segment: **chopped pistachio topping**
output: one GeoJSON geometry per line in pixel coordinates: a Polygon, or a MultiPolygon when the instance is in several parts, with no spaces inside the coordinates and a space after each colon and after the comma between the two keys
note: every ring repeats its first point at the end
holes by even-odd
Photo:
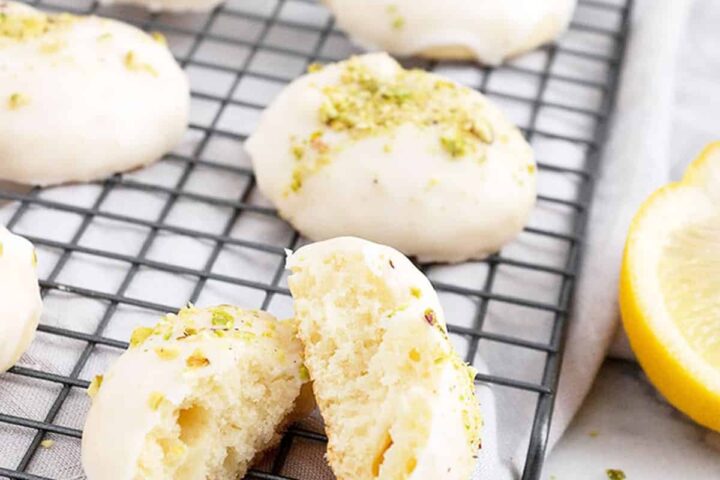
{"type": "Polygon", "coordinates": [[[222,307],[216,307],[211,309],[212,319],[212,325],[214,326],[226,328],[232,328],[234,324],[234,319],[233,315],[222,309],[222,307]]]}
{"type": "Polygon", "coordinates": [[[625,480],[626,478],[625,472],[619,469],[607,469],[606,472],[608,480],[625,480]]]}
{"type": "Polygon", "coordinates": [[[437,322],[436,314],[433,309],[427,308],[424,313],[424,318],[427,323],[431,326],[435,326],[437,322]]]}
{"type": "Polygon", "coordinates": [[[123,62],[126,68],[131,71],[136,72],[145,72],[155,77],[159,76],[157,70],[150,64],[139,61],[135,52],[131,50],[125,54],[123,62]]]}
{"type": "Polygon", "coordinates": [[[397,5],[392,4],[388,5],[386,9],[391,18],[391,25],[393,29],[399,30],[403,28],[405,24],[405,19],[399,14],[399,10],[397,5]]]}
{"type": "MultiPolygon", "coordinates": [[[[474,94],[472,90],[418,69],[407,70],[399,69],[392,75],[380,74],[367,66],[360,57],[354,57],[340,64],[340,73],[338,82],[319,88],[324,98],[318,111],[318,118],[323,128],[304,139],[291,138],[291,151],[296,161],[289,190],[295,193],[303,187],[305,179],[331,162],[332,156],[351,141],[378,136],[391,136],[396,129],[403,125],[413,125],[419,128],[439,130],[439,146],[452,160],[467,157],[481,157],[489,145],[495,141],[495,134],[483,111],[485,107],[484,100],[474,94]],[[326,132],[336,133],[330,140],[326,132]]],[[[383,145],[383,152],[392,152],[392,143],[383,145]]]]}
{"type": "Polygon", "coordinates": [[[416,349],[412,348],[408,354],[409,358],[413,361],[416,362],[420,361],[421,357],[421,356],[420,352],[416,349]]]}
{"type": "Polygon", "coordinates": [[[416,298],[419,299],[421,298],[422,294],[422,292],[420,288],[416,287],[411,287],[410,290],[411,295],[416,298]]]}
{"type": "Polygon", "coordinates": [[[308,66],[307,71],[309,73],[313,73],[321,71],[324,67],[325,66],[321,64],[316,62],[312,63],[308,66]]]}
{"type": "Polygon", "coordinates": [[[186,360],[186,364],[188,368],[202,368],[210,365],[209,359],[199,350],[195,350],[186,360]]]}
{"type": "Polygon", "coordinates": [[[96,396],[103,382],[103,375],[96,375],[91,382],[87,390],[88,395],[92,398],[96,396]]]}
{"type": "Polygon", "coordinates": [[[105,32],[97,37],[97,40],[102,42],[105,41],[111,40],[113,36],[111,33],[107,32],[105,32]]]}
{"type": "Polygon", "coordinates": [[[599,436],[599,432],[595,430],[591,431],[587,434],[592,438],[597,438],[599,436]]]}
{"type": "Polygon", "coordinates": [[[147,338],[154,334],[154,329],[150,327],[139,327],[134,329],[131,335],[129,344],[131,348],[137,347],[143,344],[147,338]]]}
{"type": "Polygon", "coordinates": [[[179,353],[180,353],[178,349],[173,347],[162,346],[158,346],[153,349],[158,357],[163,360],[172,360],[178,357],[179,353]]]}
{"type": "Polygon", "coordinates": [[[159,408],[163,401],[164,401],[165,397],[162,393],[158,392],[152,392],[148,399],[148,405],[151,410],[155,411],[159,408]]]}
{"type": "Polygon", "coordinates": [[[55,443],[55,441],[51,439],[46,439],[40,442],[41,447],[47,449],[52,447],[55,443]]]}
{"type": "Polygon", "coordinates": [[[300,366],[299,373],[300,379],[302,382],[306,382],[310,380],[310,375],[308,370],[305,364],[301,364],[300,366]]]}
{"type": "Polygon", "coordinates": [[[19,92],[15,92],[8,97],[7,105],[10,110],[16,110],[21,108],[30,104],[30,97],[27,95],[19,92]]]}
{"type": "Polygon", "coordinates": [[[162,45],[167,45],[167,40],[165,36],[161,33],[156,31],[154,31],[150,33],[150,34],[153,40],[162,45]]]}
{"type": "Polygon", "coordinates": [[[0,242],[0,258],[3,255],[4,249],[2,242],[0,242]]]}
{"type": "Polygon", "coordinates": [[[65,28],[74,22],[77,17],[66,13],[54,15],[50,15],[39,12],[26,13],[26,12],[9,14],[9,13],[0,12],[0,39],[7,39],[21,42],[36,38],[65,28]]]}
{"type": "MultiPolygon", "coordinates": [[[[31,263],[33,267],[37,267],[38,263],[38,259],[37,252],[35,249],[33,249],[31,263]]],[[[0,254],[2,253],[2,249],[0,244],[0,254]]]]}

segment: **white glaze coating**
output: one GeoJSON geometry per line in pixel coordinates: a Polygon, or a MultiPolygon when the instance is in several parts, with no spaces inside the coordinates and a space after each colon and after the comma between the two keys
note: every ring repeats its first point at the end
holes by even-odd
{"type": "MultiPolygon", "coordinates": [[[[21,183],[45,185],[97,179],[118,172],[136,168],[157,160],[180,140],[187,126],[189,105],[189,87],[187,78],[164,44],[132,26],[117,21],[95,17],[63,17],[63,24],[44,33],[18,38],[3,34],[0,24],[0,178],[21,183]]],[[[48,17],[38,11],[17,3],[0,1],[0,10],[11,20],[22,17],[41,22],[48,17]]]]}
{"type": "Polygon", "coordinates": [[[507,58],[536,48],[555,39],[567,28],[576,4],[576,0],[442,0],[323,0],[336,16],[338,24],[359,44],[371,50],[384,50],[400,56],[419,54],[434,58],[474,58],[486,64],[498,64],[507,58]]]}
{"type": "Polygon", "coordinates": [[[150,11],[172,11],[176,12],[191,11],[207,11],[223,2],[225,0],[101,0],[101,3],[108,4],[130,4],[146,6],[150,11]]]}
{"type": "MultiPolygon", "coordinates": [[[[306,138],[323,126],[318,112],[324,101],[323,86],[338,84],[344,63],[339,63],[302,77],[290,84],[265,111],[257,129],[244,145],[252,158],[260,190],[276,205],[280,214],[311,240],[320,240],[346,235],[352,235],[392,246],[406,254],[419,256],[423,260],[460,261],[470,258],[481,258],[496,251],[523,228],[535,201],[535,168],[533,152],[516,127],[509,122],[502,112],[478,92],[461,86],[463,103],[477,103],[477,115],[492,125],[496,140],[486,148],[483,161],[472,158],[452,158],[440,147],[443,128],[421,127],[409,123],[402,125],[390,134],[381,134],[350,141],[344,132],[331,132],[324,136],[332,151],[336,144],[343,148],[331,154],[331,162],[309,177],[297,192],[288,192],[297,162],[292,153],[293,138],[306,138]]],[[[362,64],[379,75],[392,78],[402,68],[386,54],[369,54],[358,58],[362,64]]],[[[447,81],[436,75],[425,74],[439,81],[447,81]]]]}
{"type": "Polygon", "coordinates": [[[30,345],[35,334],[42,308],[35,263],[35,253],[32,244],[25,239],[10,232],[4,227],[0,227],[0,373],[13,366],[30,345]]]}

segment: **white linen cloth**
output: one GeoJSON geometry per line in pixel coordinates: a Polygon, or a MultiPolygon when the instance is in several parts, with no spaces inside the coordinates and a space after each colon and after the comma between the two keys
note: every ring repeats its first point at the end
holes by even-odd
{"type": "MultiPolygon", "coordinates": [[[[676,50],[688,0],[637,0],[615,125],[598,183],[575,310],[570,330],[550,441],[552,446],[579,407],[603,359],[617,324],[615,301],[617,272],[624,234],[633,212],[646,195],[670,176],[667,156],[676,50]]],[[[501,388],[478,387],[487,423],[478,478],[497,480],[517,478],[524,462],[534,400],[501,388]]],[[[35,391],[30,382],[11,376],[0,376],[0,412],[41,419],[57,391],[35,391]]],[[[100,302],[64,298],[59,292],[48,297],[43,323],[83,331],[92,331],[102,310],[100,302]]],[[[77,355],[78,343],[41,334],[21,365],[67,375],[77,355]]],[[[30,471],[62,479],[83,478],[75,442],[55,436],[57,444],[40,454],[30,471]]],[[[536,381],[542,362],[535,356],[513,355],[490,344],[482,347],[476,364],[486,364],[490,373],[527,375],[527,381],[536,381]]],[[[110,291],[116,286],[114,264],[90,258],[71,261],[59,282],[110,291]]],[[[81,244],[133,255],[145,234],[115,223],[95,223],[81,244]]],[[[151,249],[148,256],[157,261],[199,268],[194,259],[203,258],[212,243],[189,239],[178,240],[161,234],[158,248],[151,249]]],[[[169,304],[178,303],[187,290],[180,278],[155,277],[142,270],[127,295],[169,304]]],[[[17,232],[63,240],[76,229],[75,219],[40,210],[16,226],[17,232]]],[[[485,327],[491,331],[533,338],[523,312],[509,305],[491,305],[485,327]]],[[[304,479],[331,479],[327,468],[322,468],[322,448],[310,443],[293,455],[285,474],[304,479]]],[[[191,222],[190,228],[217,232],[227,216],[182,202],[170,215],[169,223],[191,222]]],[[[528,274],[523,278],[500,270],[494,291],[522,296],[554,295],[556,291],[528,274]]],[[[28,442],[28,432],[0,426],[0,466],[13,468],[28,442]]],[[[159,204],[128,192],[110,197],[104,209],[154,218],[159,204]]],[[[242,219],[231,234],[273,243],[287,241],[289,231],[269,226],[252,217],[242,219]]],[[[241,263],[229,253],[221,258],[230,275],[242,271],[245,279],[274,272],[274,261],[244,257],[241,263]]],[[[97,192],[97,186],[71,186],[48,190],[42,197],[81,206],[91,204],[97,192]]],[[[209,282],[198,303],[232,302],[255,305],[257,297],[209,282]]],[[[431,268],[432,279],[477,286],[477,265],[431,268]]],[[[58,423],[80,429],[88,401],[76,389],[58,419],[58,423]]],[[[105,334],[124,340],[134,325],[155,321],[154,315],[122,311],[123,324],[113,319],[105,334]]],[[[127,176],[133,179],[171,186],[176,173],[173,164],[161,164],[127,176]]],[[[210,172],[193,189],[206,194],[208,182],[212,182],[214,194],[236,197],[239,187],[231,178],[213,178],[210,172]]],[[[88,378],[105,368],[118,352],[102,349],[90,359],[81,377],[88,378]]],[[[440,296],[450,321],[467,316],[465,301],[449,295],[440,296]]],[[[212,154],[234,163],[240,155],[235,145],[211,144],[212,154]]],[[[58,253],[40,248],[41,277],[48,273],[58,253]]],[[[521,240],[506,249],[510,256],[537,252],[521,240]]],[[[289,313],[289,302],[278,297],[269,308],[278,315],[289,313]]],[[[550,181],[540,185],[541,193],[555,194],[566,185],[550,181]]],[[[535,219],[539,226],[553,220],[549,213],[540,210],[535,219]]],[[[0,221],[6,221],[15,208],[0,209],[0,221]]],[[[561,253],[549,252],[546,263],[565,258],[561,253]]],[[[203,107],[196,105],[196,123],[202,123],[203,107]]],[[[179,149],[188,152],[195,146],[191,139],[179,149]]],[[[468,346],[458,340],[457,347],[463,352],[468,346]]],[[[195,70],[193,80],[206,80],[195,70]]],[[[449,67],[445,73],[463,75],[449,67]]]]}

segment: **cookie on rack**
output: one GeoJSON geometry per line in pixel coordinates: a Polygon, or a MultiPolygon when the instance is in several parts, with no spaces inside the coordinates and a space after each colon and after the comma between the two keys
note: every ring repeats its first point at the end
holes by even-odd
{"type": "Polygon", "coordinates": [[[5,227],[0,226],[0,299],[0,368],[0,372],[4,372],[14,365],[28,348],[34,337],[42,309],[42,304],[36,271],[36,255],[32,244],[25,239],[8,231],[5,227]]]}
{"type": "Polygon", "coordinates": [[[208,478],[223,480],[242,478],[251,462],[258,454],[278,441],[280,432],[296,414],[306,412],[313,407],[307,400],[309,385],[294,324],[290,321],[279,321],[266,312],[243,310],[229,305],[203,309],[188,307],[173,315],[168,315],[154,327],[139,327],[131,335],[130,346],[103,377],[96,377],[89,389],[93,402],[86,421],[82,442],[82,463],[89,480],[113,480],[144,479],[151,480],[208,478]]]}
{"type": "Polygon", "coordinates": [[[480,440],[481,418],[474,388],[475,370],[463,363],[451,345],[438,297],[426,277],[404,256],[394,249],[356,238],[344,237],[304,246],[289,257],[287,264],[292,273],[288,281],[293,296],[299,337],[304,344],[305,358],[318,405],[324,419],[329,442],[327,458],[338,480],[468,480],[475,464],[480,440]]]}
{"type": "Polygon", "coordinates": [[[209,10],[223,2],[225,0],[101,0],[101,3],[108,4],[131,4],[144,6],[153,11],[172,11],[176,12],[189,11],[205,11],[209,10]]]}
{"type": "Polygon", "coordinates": [[[151,36],[123,22],[91,16],[86,17],[67,14],[47,14],[19,3],[0,1],[0,179],[27,184],[47,185],[92,180],[143,166],[157,160],[177,144],[187,128],[189,107],[189,85],[186,76],[169,51],[162,36],[158,34],[151,36]]]}
{"type": "Polygon", "coordinates": [[[345,30],[355,42],[370,50],[384,50],[399,56],[418,55],[436,59],[475,59],[485,64],[496,65],[508,58],[529,51],[554,40],[566,30],[576,5],[576,0],[472,0],[447,0],[440,2],[436,0],[323,0],[335,15],[339,26],[345,30]]]}
{"type": "Polygon", "coordinates": [[[519,131],[494,104],[478,92],[437,75],[420,70],[406,70],[386,54],[368,54],[323,67],[311,68],[311,72],[290,84],[263,113],[259,126],[244,145],[251,156],[260,190],[278,207],[279,214],[312,240],[321,240],[349,234],[386,244],[422,260],[455,262],[487,256],[515,237],[524,226],[536,199],[536,175],[533,151],[519,131]]]}

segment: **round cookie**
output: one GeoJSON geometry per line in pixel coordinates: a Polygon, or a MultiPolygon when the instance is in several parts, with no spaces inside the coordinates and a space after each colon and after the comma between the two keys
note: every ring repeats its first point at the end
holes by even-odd
{"type": "Polygon", "coordinates": [[[329,441],[327,458],[338,480],[467,480],[474,467],[480,439],[481,418],[474,388],[475,371],[460,360],[449,340],[441,306],[429,281],[407,258],[394,249],[355,238],[345,237],[312,244],[300,249],[289,257],[287,264],[292,273],[288,281],[293,296],[299,337],[304,344],[306,365],[313,381],[313,389],[324,420],[329,441]]]}
{"type": "Polygon", "coordinates": [[[475,59],[486,64],[495,65],[510,57],[532,50],[555,39],[566,30],[576,5],[576,0],[503,0],[446,0],[441,2],[436,0],[323,0],[336,16],[338,25],[348,33],[355,42],[370,50],[384,50],[399,56],[418,55],[438,59],[475,59]]]}
{"type": "Polygon", "coordinates": [[[0,299],[0,336],[0,372],[4,372],[14,365],[30,345],[35,334],[42,308],[42,304],[36,271],[36,257],[34,249],[31,243],[25,239],[10,232],[4,227],[0,225],[0,299]]]}
{"type": "Polygon", "coordinates": [[[151,36],[129,25],[114,20],[65,14],[46,14],[18,3],[0,1],[0,179],[29,184],[46,185],[98,179],[114,173],[133,169],[157,160],[177,144],[188,126],[189,86],[186,76],[172,56],[160,34],[151,36]]]}
{"type": "Polygon", "coordinates": [[[130,4],[146,6],[150,11],[173,11],[177,12],[186,11],[204,11],[209,10],[223,2],[225,0],[101,0],[101,3],[108,4],[130,4]]]}
{"type": "Polygon", "coordinates": [[[388,245],[423,260],[453,262],[486,257],[521,232],[536,198],[536,178],[533,152],[516,127],[510,123],[503,113],[480,93],[439,76],[420,70],[406,70],[386,54],[367,54],[313,71],[290,84],[264,112],[258,127],[245,146],[252,159],[259,188],[278,208],[279,214],[310,239],[321,240],[349,234],[388,245]]]}
{"type": "Polygon", "coordinates": [[[242,310],[229,305],[203,309],[187,307],[175,315],[168,315],[154,327],[140,327],[132,333],[129,350],[122,354],[104,377],[96,377],[88,390],[94,400],[86,420],[82,442],[82,464],[89,480],[160,480],[164,479],[187,480],[203,478],[222,480],[242,478],[254,456],[279,441],[278,433],[288,422],[308,379],[294,325],[291,321],[279,321],[266,312],[242,310]]]}

